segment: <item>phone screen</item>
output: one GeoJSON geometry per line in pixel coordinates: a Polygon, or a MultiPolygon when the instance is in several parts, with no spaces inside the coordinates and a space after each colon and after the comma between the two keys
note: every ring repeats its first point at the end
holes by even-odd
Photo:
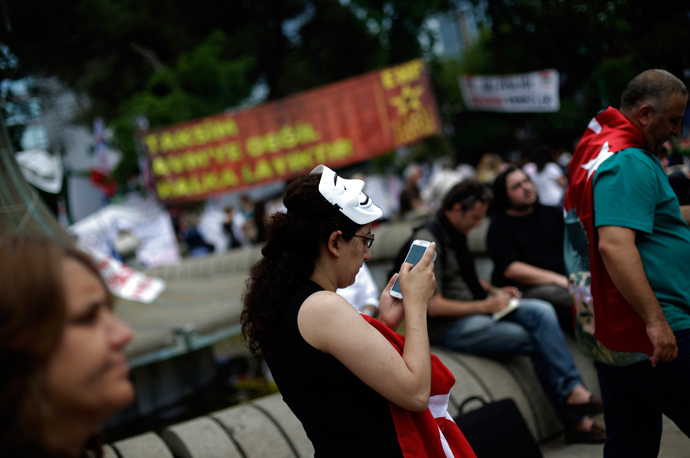
{"type": "MultiPolygon", "coordinates": [[[[411,248],[406,257],[405,262],[415,265],[420,261],[426,251],[427,247],[415,244],[412,244],[411,248]]],[[[400,287],[399,282],[397,277],[395,283],[390,290],[400,294],[400,287]]]]}

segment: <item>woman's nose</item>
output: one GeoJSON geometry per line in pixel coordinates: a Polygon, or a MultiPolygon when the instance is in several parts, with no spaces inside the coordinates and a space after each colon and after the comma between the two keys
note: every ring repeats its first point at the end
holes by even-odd
{"type": "Polygon", "coordinates": [[[131,327],[123,322],[116,316],[113,313],[110,318],[111,320],[109,332],[109,337],[111,342],[115,348],[122,348],[131,342],[134,336],[134,332],[131,327]]]}

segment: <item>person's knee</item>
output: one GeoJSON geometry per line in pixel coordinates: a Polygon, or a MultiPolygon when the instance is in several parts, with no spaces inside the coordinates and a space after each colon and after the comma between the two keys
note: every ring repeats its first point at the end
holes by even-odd
{"type": "Polygon", "coordinates": [[[572,300],[569,292],[566,288],[553,284],[548,285],[542,285],[526,290],[524,297],[538,299],[551,303],[555,308],[560,307],[565,307],[569,308],[572,300]]]}
{"type": "Polygon", "coordinates": [[[534,345],[531,337],[525,328],[516,323],[506,322],[496,323],[492,326],[459,335],[447,334],[442,342],[442,346],[456,351],[478,355],[497,356],[520,355],[527,354],[534,351],[534,345]]]}
{"type": "Polygon", "coordinates": [[[504,342],[504,346],[509,354],[522,355],[532,353],[535,349],[532,337],[530,335],[524,328],[520,327],[520,329],[516,329],[506,335],[504,342]]]}
{"type": "Polygon", "coordinates": [[[531,312],[535,316],[544,319],[557,320],[556,312],[552,304],[543,300],[537,299],[525,299],[521,302],[520,306],[531,312]]]}
{"type": "Polygon", "coordinates": [[[520,324],[509,322],[502,322],[497,325],[494,330],[495,332],[493,336],[487,336],[489,341],[486,345],[490,347],[492,354],[499,355],[522,355],[531,353],[535,350],[533,339],[527,330],[520,324]]]}

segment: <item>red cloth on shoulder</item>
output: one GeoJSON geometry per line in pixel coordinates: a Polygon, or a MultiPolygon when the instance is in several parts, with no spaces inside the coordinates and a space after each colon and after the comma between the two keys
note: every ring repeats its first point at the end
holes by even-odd
{"type": "Polygon", "coordinates": [[[592,181],[600,164],[613,154],[630,147],[646,149],[644,138],[638,128],[616,109],[609,107],[594,117],[590,122],[574,153],[568,168],[568,188],[566,193],[565,206],[566,212],[574,209],[586,232],[589,244],[592,306],[596,322],[594,337],[608,349],[620,352],[653,353],[653,347],[646,333],[645,323],[618,291],[608,273],[598,248],[598,234],[595,225],[592,181]]]}

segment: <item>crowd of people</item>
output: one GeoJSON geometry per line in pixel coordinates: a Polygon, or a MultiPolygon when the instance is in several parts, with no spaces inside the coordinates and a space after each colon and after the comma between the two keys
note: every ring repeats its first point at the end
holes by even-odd
{"type": "MultiPolygon", "coordinates": [[[[442,198],[453,185],[469,177],[475,177],[490,188],[498,175],[511,166],[516,166],[515,161],[509,161],[495,153],[485,153],[476,167],[465,163],[454,166],[449,158],[443,157],[428,163],[412,163],[399,174],[373,175],[366,177],[360,173],[353,176],[373,184],[369,191],[372,197],[382,203],[383,217],[374,224],[394,220],[414,221],[425,219],[439,208],[442,198]]],[[[275,213],[287,211],[282,202],[282,196],[254,200],[247,194],[240,194],[237,204],[226,205],[221,209],[216,209],[217,203],[205,207],[173,207],[170,212],[182,255],[189,257],[197,257],[220,253],[237,248],[263,245],[266,241],[266,228],[275,213]]],[[[530,153],[524,153],[524,172],[528,173],[538,192],[540,201],[546,205],[561,205],[564,192],[564,170],[568,162],[553,163],[556,152],[545,147],[540,150],[540,160],[529,161],[534,155],[530,153]],[[548,155],[551,159],[547,161],[543,159],[548,155]]],[[[559,157],[568,155],[559,151],[559,157]]]]}
{"type": "MultiPolygon", "coordinates": [[[[282,211],[272,212],[245,199],[239,208],[227,208],[224,224],[231,246],[242,246],[241,237],[261,245],[262,258],[252,267],[243,298],[242,331],[251,352],[262,352],[285,401],[299,419],[319,456],[448,456],[475,457],[471,447],[447,413],[448,393],[455,380],[449,370],[429,352],[431,343],[455,351],[486,356],[529,355],[542,388],[564,426],[566,443],[605,443],[604,456],[656,457],[659,452],[662,413],[690,437],[690,286],[686,260],[690,253],[690,210],[672,184],[664,161],[668,139],[678,135],[689,94],[684,84],[668,72],[650,69],[634,78],[622,94],[620,109],[610,107],[592,119],[566,167],[542,150],[527,164],[515,164],[487,155],[485,171],[442,164],[421,187],[425,169],[413,165],[406,171],[399,218],[427,219],[426,225],[415,225],[414,236],[431,242],[417,266],[404,263],[379,294],[366,267],[375,238],[371,228],[385,213],[365,191],[362,179],[345,179],[323,164],[290,182],[284,194],[282,211]],[[487,246],[495,268],[491,279],[479,277],[467,241],[468,232],[482,223],[491,210],[487,246]],[[582,351],[595,360],[603,399],[597,398],[584,384],[566,344],[565,334],[574,334],[582,351]],[[397,278],[404,299],[395,299],[389,292],[397,278]],[[605,428],[591,418],[604,411],[605,428]],[[396,332],[404,326],[404,339],[396,332]]],[[[113,312],[114,301],[92,260],[85,254],[50,240],[17,237],[0,241],[0,423],[0,456],[100,457],[99,425],[134,399],[124,351],[134,334],[113,312]]],[[[179,220],[190,253],[204,247],[195,214],[179,220]]]]}
{"type": "Polygon", "coordinates": [[[248,194],[243,194],[239,197],[237,205],[227,204],[221,209],[217,208],[217,203],[206,208],[192,207],[175,207],[169,209],[181,253],[186,257],[201,257],[220,253],[237,248],[262,245],[266,240],[266,227],[274,213],[278,211],[285,211],[280,198],[252,200],[248,194]]]}
{"type": "MultiPolygon", "coordinates": [[[[436,230],[426,226],[419,227],[414,234],[414,238],[435,242],[440,261],[435,264],[434,271],[437,284],[436,292],[428,303],[428,330],[431,343],[459,352],[489,356],[529,355],[532,359],[539,381],[566,428],[566,442],[604,442],[605,430],[586,415],[600,413],[603,408],[601,401],[585,388],[570,354],[553,305],[539,298],[539,294],[528,294],[531,290],[522,290],[507,281],[491,283],[477,275],[473,256],[469,250],[466,237],[469,231],[482,223],[491,202],[491,193],[486,185],[476,178],[468,178],[453,186],[445,196],[439,209],[430,220],[436,230]],[[495,319],[493,315],[507,307],[512,298],[519,300],[519,307],[501,319],[495,319]]],[[[500,256],[495,259],[495,276],[504,279],[507,271],[522,263],[516,259],[517,253],[507,247],[491,252],[500,256]]],[[[534,204],[537,196],[533,189],[528,193],[521,193],[519,205],[534,204]]],[[[514,239],[494,231],[500,238],[492,242],[510,244],[514,239]]],[[[512,168],[495,177],[494,187],[512,173],[512,168]]],[[[529,181],[522,173],[523,182],[516,185],[526,188],[529,181]]],[[[562,242],[555,234],[549,237],[562,247],[562,242]]],[[[562,255],[548,251],[547,255],[554,254],[562,261],[562,255]]],[[[537,241],[536,249],[546,241],[537,241]]]]}
{"type": "Polygon", "coordinates": [[[497,178],[509,168],[520,168],[529,178],[535,189],[540,203],[549,206],[562,207],[566,184],[565,173],[569,163],[570,153],[544,145],[534,151],[530,149],[523,152],[517,151],[505,155],[512,158],[508,159],[496,153],[484,153],[476,167],[464,163],[454,166],[449,158],[440,158],[429,164],[412,163],[403,171],[404,185],[398,195],[398,205],[394,210],[394,216],[389,219],[411,221],[426,218],[440,207],[442,199],[453,186],[467,178],[474,177],[491,190],[497,178]]]}

